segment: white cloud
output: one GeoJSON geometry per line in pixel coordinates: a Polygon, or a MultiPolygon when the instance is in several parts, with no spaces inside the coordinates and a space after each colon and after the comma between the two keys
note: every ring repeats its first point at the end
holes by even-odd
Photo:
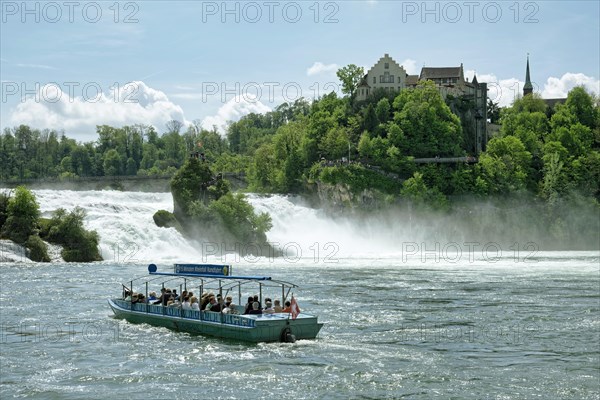
{"type": "Polygon", "coordinates": [[[204,129],[211,130],[215,125],[220,134],[225,135],[229,122],[235,122],[245,115],[252,113],[257,113],[261,114],[271,111],[270,108],[262,103],[257,99],[246,94],[243,96],[236,96],[219,108],[216,115],[205,117],[202,121],[202,126],[204,129]]]}
{"type": "Polygon", "coordinates": [[[543,98],[562,98],[567,97],[568,92],[576,86],[584,86],[587,91],[600,96],[600,80],[585,75],[581,73],[565,73],[561,78],[549,77],[547,80],[541,93],[543,98]]]}
{"type": "Polygon", "coordinates": [[[400,63],[404,68],[409,75],[416,75],[420,74],[420,70],[418,68],[416,64],[416,61],[411,59],[407,59],[400,63]]]}
{"type": "MultiPolygon", "coordinates": [[[[478,72],[477,77],[478,82],[483,83],[487,83],[488,87],[488,99],[498,103],[500,107],[507,107],[511,105],[519,93],[521,95],[524,82],[515,78],[499,79],[493,74],[479,74],[478,72]]],[[[465,79],[472,81],[475,71],[473,70],[465,70],[465,79]]]]}
{"type": "MultiPolygon", "coordinates": [[[[565,73],[561,78],[549,77],[542,88],[535,82],[531,82],[534,88],[534,92],[541,93],[542,98],[565,98],[570,90],[577,86],[583,85],[589,92],[600,95],[600,81],[592,77],[589,77],[581,73],[565,73]]],[[[511,105],[516,97],[522,95],[524,82],[516,78],[499,79],[493,74],[477,74],[478,81],[488,83],[488,98],[495,102],[498,102],[501,107],[506,107],[511,105]]],[[[473,78],[474,70],[466,70],[465,76],[470,82],[473,78]]]]}
{"type": "Polygon", "coordinates": [[[50,84],[40,87],[36,95],[27,98],[16,106],[9,114],[9,120],[12,125],[25,124],[35,128],[64,129],[69,136],[76,137],[81,140],[88,140],[96,138],[96,126],[105,124],[115,126],[129,125],[139,123],[154,125],[158,131],[162,131],[169,120],[178,120],[187,125],[182,108],[169,100],[164,92],[150,88],[142,81],[136,81],[125,85],[112,88],[109,93],[98,91],[92,87],[85,93],[80,90],[82,96],[77,96],[76,89],[62,88],[56,85],[50,84]]]}
{"type": "Polygon", "coordinates": [[[336,72],[338,68],[337,64],[327,64],[327,65],[320,62],[315,62],[311,67],[307,69],[307,76],[311,76],[316,75],[327,73],[332,73],[336,72]]]}

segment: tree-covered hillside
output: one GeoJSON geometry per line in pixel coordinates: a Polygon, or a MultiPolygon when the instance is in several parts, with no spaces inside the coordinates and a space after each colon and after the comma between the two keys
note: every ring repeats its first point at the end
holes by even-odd
{"type": "Polygon", "coordinates": [[[552,204],[575,195],[595,200],[600,199],[599,183],[600,159],[600,116],[598,100],[579,86],[571,91],[566,102],[550,110],[540,97],[533,96],[517,99],[511,107],[500,110],[501,133],[489,141],[477,164],[414,164],[413,158],[469,156],[461,122],[431,82],[423,82],[416,88],[396,93],[377,91],[366,101],[356,102],[350,90],[343,98],[333,92],[311,102],[301,99],[291,104],[285,103],[264,114],[249,114],[230,124],[225,135],[203,129],[196,123],[186,128],[172,120],[160,136],[153,127],[140,125],[120,127],[97,126],[98,140],[82,144],[54,131],[41,131],[22,126],[6,130],[0,137],[0,179],[7,179],[82,176],[141,175],[172,175],[193,152],[202,152],[215,172],[245,172],[251,191],[279,193],[300,193],[312,189],[314,183],[343,184],[354,192],[372,187],[393,199],[420,199],[435,206],[445,203],[449,197],[469,195],[481,196],[504,195],[526,191],[552,204]]]}

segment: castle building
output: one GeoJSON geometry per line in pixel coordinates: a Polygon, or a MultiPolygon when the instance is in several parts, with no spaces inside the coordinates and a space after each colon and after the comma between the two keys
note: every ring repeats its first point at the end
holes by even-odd
{"type": "Polygon", "coordinates": [[[386,53],[367,73],[360,82],[357,88],[357,101],[366,100],[373,92],[376,88],[382,88],[387,91],[395,92],[400,91],[406,87],[407,74],[404,68],[400,65],[386,53]]]}
{"type": "Polygon", "coordinates": [[[487,84],[478,82],[476,77],[470,82],[464,78],[463,63],[458,67],[423,67],[419,75],[408,75],[403,67],[394,60],[386,53],[374,66],[370,68],[357,87],[356,96],[357,101],[367,100],[375,90],[382,88],[387,91],[398,92],[408,88],[415,88],[420,81],[428,80],[433,82],[444,99],[448,102],[452,99],[458,99],[465,103],[468,107],[457,107],[450,104],[451,108],[461,119],[463,130],[467,131],[466,150],[472,154],[478,154],[484,150],[488,140],[487,131],[487,84]]]}

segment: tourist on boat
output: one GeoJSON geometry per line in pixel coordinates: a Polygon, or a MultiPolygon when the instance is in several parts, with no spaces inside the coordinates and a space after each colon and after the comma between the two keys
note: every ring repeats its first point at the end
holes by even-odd
{"type": "Polygon", "coordinates": [[[218,301],[220,300],[215,299],[216,303],[211,306],[211,311],[216,312],[221,312],[225,306],[223,302],[222,304],[222,298],[220,302],[218,301]]]}
{"type": "Polygon", "coordinates": [[[163,306],[168,306],[168,303],[172,296],[172,294],[171,289],[169,289],[167,288],[165,292],[161,297],[161,301],[163,306]]]}
{"type": "Polygon", "coordinates": [[[262,314],[262,312],[260,309],[260,303],[256,301],[252,303],[252,310],[249,311],[248,314],[256,314],[254,315],[262,314]]]}
{"type": "Polygon", "coordinates": [[[210,309],[208,305],[207,308],[208,311],[217,312],[221,312],[222,308],[221,303],[218,302],[215,297],[212,297],[210,303],[210,309]]]}
{"type": "Polygon", "coordinates": [[[225,301],[220,293],[218,294],[217,295],[217,302],[219,306],[219,310],[221,311],[226,307],[225,302],[225,301]]]}
{"type": "Polygon", "coordinates": [[[190,298],[192,296],[189,296],[188,292],[185,290],[184,290],[179,297],[179,299],[180,301],[186,297],[190,298]]]}
{"type": "Polygon", "coordinates": [[[263,313],[267,314],[271,314],[275,313],[275,312],[272,305],[271,301],[268,301],[267,300],[265,310],[264,308],[263,313]]]}
{"type": "Polygon", "coordinates": [[[163,286],[163,288],[161,288],[161,294],[153,304],[162,304],[163,302],[163,297],[166,292],[166,290],[163,286]]]}
{"type": "Polygon", "coordinates": [[[254,299],[251,295],[250,297],[249,295],[247,304],[245,306],[244,314],[249,314],[249,310],[250,312],[252,309],[252,305],[254,301],[254,299]]]}
{"type": "Polygon", "coordinates": [[[281,311],[284,313],[291,313],[291,303],[290,301],[286,301],[285,304],[285,306],[283,310],[281,311]]]}
{"type": "Polygon", "coordinates": [[[190,304],[189,299],[187,296],[183,298],[183,301],[181,305],[182,310],[191,310],[191,302],[190,304]]]}
{"type": "Polygon", "coordinates": [[[179,301],[177,300],[173,294],[172,293],[167,303],[167,306],[170,307],[178,307],[181,305],[179,301]]]}
{"type": "Polygon", "coordinates": [[[200,309],[197,297],[193,296],[191,298],[191,309],[194,310],[199,311],[200,309]]]}
{"type": "Polygon", "coordinates": [[[264,306],[263,310],[267,307],[266,304],[266,303],[270,303],[268,302],[272,303],[272,302],[271,298],[267,297],[265,299],[265,308],[264,306]]]}
{"type": "Polygon", "coordinates": [[[213,293],[206,293],[202,295],[201,303],[201,307],[200,305],[201,310],[206,310],[207,305],[210,303],[210,298],[215,296],[214,295],[213,293]]]}
{"type": "Polygon", "coordinates": [[[225,314],[234,314],[235,312],[235,308],[233,304],[229,301],[225,303],[225,307],[222,312],[225,314]]]}
{"type": "Polygon", "coordinates": [[[156,294],[157,293],[153,291],[149,293],[148,301],[153,301],[157,300],[156,294]]]}
{"type": "Polygon", "coordinates": [[[279,313],[283,312],[283,307],[282,309],[280,300],[275,299],[273,309],[275,313],[279,313]]]}

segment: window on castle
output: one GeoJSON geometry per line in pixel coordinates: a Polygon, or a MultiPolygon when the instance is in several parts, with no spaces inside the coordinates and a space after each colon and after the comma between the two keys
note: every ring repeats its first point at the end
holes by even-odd
{"type": "Polygon", "coordinates": [[[377,82],[376,83],[376,78],[377,77],[373,76],[373,83],[376,84],[377,82]]]}
{"type": "Polygon", "coordinates": [[[380,75],[380,83],[394,83],[394,75],[390,75],[388,71],[384,72],[384,75],[380,75]]]}
{"type": "Polygon", "coordinates": [[[384,66],[385,69],[389,69],[389,63],[385,63],[384,66]]]}

